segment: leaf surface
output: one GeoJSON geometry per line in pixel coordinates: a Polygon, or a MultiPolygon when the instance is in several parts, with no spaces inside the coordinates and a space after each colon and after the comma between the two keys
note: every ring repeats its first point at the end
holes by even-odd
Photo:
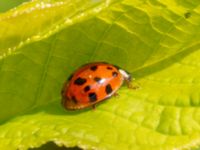
{"type": "Polygon", "coordinates": [[[130,149],[147,150],[195,148],[199,146],[200,126],[199,91],[200,87],[199,38],[200,9],[198,1],[171,1],[141,0],[107,1],[89,0],[63,1],[35,0],[0,15],[0,64],[0,119],[1,123],[0,130],[0,149],[26,149],[32,147],[37,147],[51,140],[59,145],[63,145],[67,147],[78,146],[85,149],[130,149]],[[141,88],[137,91],[122,87],[119,91],[120,96],[112,98],[98,105],[95,111],[89,109],[71,112],[64,110],[60,104],[61,99],[60,92],[66,78],[77,68],[81,65],[93,61],[105,61],[117,65],[130,72],[137,80],[132,84],[139,84],[141,88]]]}

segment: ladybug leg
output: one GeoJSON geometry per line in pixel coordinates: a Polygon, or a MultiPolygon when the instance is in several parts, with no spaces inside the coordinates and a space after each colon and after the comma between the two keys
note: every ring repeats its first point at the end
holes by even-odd
{"type": "Polygon", "coordinates": [[[125,78],[125,82],[127,86],[127,87],[132,89],[133,87],[132,83],[130,83],[132,82],[128,80],[126,79],[125,78]]]}
{"type": "Polygon", "coordinates": [[[119,71],[122,75],[126,84],[127,84],[127,87],[131,89],[137,89],[140,87],[138,86],[133,86],[131,83],[131,81],[135,80],[135,79],[131,77],[131,75],[127,72],[121,69],[119,69],[119,71]]]}
{"type": "Polygon", "coordinates": [[[119,97],[119,94],[118,93],[114,93],[113,96],[115,97],[119,97]]]}
{"type": "Polygon", "coordinates": [[[96,104],[93,104],[92,107],[93,110],[96,110],[96,104]]]}
{"type": "MultiPolygon", "coordinates": [[[[128,79],[125,79],[125,82],[128,88],[136,90],[140,88],[140,86],[136,85],[134,85],[130,82],[132,81],[128,79]]],[[[136,79],[131,79],[134,80],[136,79]]]]}

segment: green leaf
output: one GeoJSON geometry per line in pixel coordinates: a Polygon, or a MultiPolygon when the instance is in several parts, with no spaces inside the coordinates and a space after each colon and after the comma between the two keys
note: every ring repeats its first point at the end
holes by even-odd
{"type": "Polygon", "coordinates": [[[1,123],[0,130],[0,149],[26,149],[34,147],[38,147],[47,142],[52,141],[59,145],[70,147],[78,146],[84,149],[130,149],[147,150],[152,149],[156,150],[163,149],[190,149],[200,146],[200,75],[199,50],[200,12],[199,1],[173,0],[169,1],[145,0],[104,1],[96,0],[77,0],[73,1],[51,0],[35,0],[0,15],[0,119],[1,123]],[[87,109],[73,112],[64,110],[60,103],[61,99],[60,92],[66,78],[79,66],[92,61],[105,61],[117,65],[130,72],[137,80],[132,84],[140,84],[140,90],[131,90],[124,86],[119,91],[120,96],[112,98],[98,105],[96,110],[87,109]]]}
{"type": "Polygon", "coordinates": [[[3,1],[5,0],[0,0],[0,13],[4,12],[14,7],[19,5],[24,2],[29,1],[27,0],[14,0],[16,1],[9,0],[3,1]]]}

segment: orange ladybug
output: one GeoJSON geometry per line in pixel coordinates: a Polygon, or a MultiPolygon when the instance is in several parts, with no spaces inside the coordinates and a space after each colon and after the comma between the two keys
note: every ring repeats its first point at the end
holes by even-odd
{"type": "Polygon", "coordinates": [[[94,63],[90,63],[85,65],[81,67],[70,76],[68,80],[65,84],[62,90],[62,103],[64,107],[68,110],[74,110],[86,108],[91,106],[94,108],[96,104],[106,99],[107,99],[113,95],[116,95],[116,91],[120,88],[125,80],[129,88],[130,87],[131,75],[127,72],[116,66],[103,62],[96,62],[94,63]]]}

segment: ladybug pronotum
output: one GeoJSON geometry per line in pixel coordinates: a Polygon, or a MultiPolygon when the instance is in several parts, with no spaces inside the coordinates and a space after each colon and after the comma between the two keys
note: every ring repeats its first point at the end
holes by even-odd
{"type": "Polygon", "coordinates": [[[62,105],[68,110],[73,110],[82,109],[88,107],[93,107],[94,109],[95,104],[96,104],[106,99],[117,93],[115,92],[120,88],[124,81],[127,83],[128,87],[130,87],[130,84],[131,78],[130,74],[118,67],[104,62],[96,62],[94,63],[90,63],[85,65],[81,67],[77,70],[70,76],[68,80],[65,84],[62,90],[62,105]]]}

